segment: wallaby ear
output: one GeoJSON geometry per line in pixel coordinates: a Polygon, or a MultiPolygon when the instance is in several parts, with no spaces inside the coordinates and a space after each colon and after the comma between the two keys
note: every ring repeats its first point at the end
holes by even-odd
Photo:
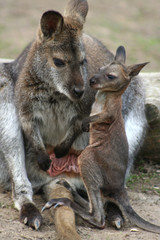
{"type": "Polygon", "coordinates": [[[147,62],[143,63],[134,65],[128,66],[128,76],[132,78],[133,77],[139,74],[139,73],[143,67],[149,63],[150,62],[147,62]]]}
{"type": "Polygon", "coordinates": [[[120,62],[124,64],[126,59],[126,52],[124,47],[123,46],[119,46],[117,49],[115,57],[115,61],[116,61],[120,62]]]}
{"type": "Polygon", "coordinates": [[[50,38],[54,35],[58,35],[57,34],[61,33],[63,26],[63,16],[59,13],[55,11],[51,11],[53,10],[49,11],[48,11],[43,14],[40,22],[41,30],[45,38],[46,36],[46,38],[50,38]]]}
{"type": "Polygon", "coordinates": [[[88,12],[88,5],[87,0],[70,0],[67,5],[65,10],[64,15],[66,17],[68,17],[78,22],[81,26],[82,28],[85,21],[86,16],[88,12]]]}

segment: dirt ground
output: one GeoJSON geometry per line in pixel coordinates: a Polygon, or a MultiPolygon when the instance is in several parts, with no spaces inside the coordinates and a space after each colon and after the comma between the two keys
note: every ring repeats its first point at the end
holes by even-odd
{"type": "MultiPolygon", "coordinates": [[[[116,0],[88,0],[90,8],[85,27],[85,31],[101,40],[110,50],[114,52],[118,45],[124,45],[127,51],[128,61],[130,64],[138,62],[150,61],[150,64],[147,66],[146,71],[160,71],[160,26],[159,22],[160,18],[160,0],[145,1],[133,0],[135,1],[127,0],[118,1],[116,0]]],[[[35,36],[36,30],[42,13],[47,10],[52,9],[62,12],[67,1],[65,0],[22,0],[0,0],[0,58],[16,58],[21,51],[35,36]]],[[[131,202],[135,210],[143,217],[148,220],[160,226],[160,165],[146,164],[142,163],[136,170],[130,178],[128,182],[128,190],[131,202]]],[[[0,189],[0,240],[18,240],[27,239],[25,240],[55,239],[56,235],[55,230],[54,223],[48,211],[43,214],[44,219],[42,227],[39,231],[35,231],[25,226],[19,222],[19,214],[14,208],[10,193],[7,193],[0,189]]],[[[104,230],[98,230],[88,225],[84,222],[78,220],[77,229],[83,240],[113,240],[117,239],[122,240],[160,240],[160,235],[146,232],[137,228],[134,231],[135,226],[127,222],[122,230],[117,231],[107,225],[104,230]]],[[[44,202],[39,195],[35,195],[35,202],[39,209],[43,206],[44,202]]]]}
{"type": "MultiPolygon", "coordinates": [[[[149,221],[158,225],[160,225],[160,169],[158,165],[144,164],[143,166],[137,168],[131,176],[127,184],[130,201],[133,207],[140,216],[149,221]]],[[[43,212],[43,224],[39,231],[36,231],[26,226],[19,222],[19,213],[14,209],[12,200],[11,199],[11,194],[0,189],[0,240],[45,240],[56,239],[56,235],[54,223],[53,219],[49,211],[43,212]]],[[[106,226],[104,230],[99,230],[86,223],[79,218],[77,221],[77,230],[83,240],[113,240],[117,239],[122,240],[160,240],[160,235],[144,231],[135,226],[127,221],[126,222],[122,230],[118,231],[109,226],[106,221],[106,226]]],[[[34,200],[38,208],[41,209],[45,203],[41,195],[35,195],[34,200]]]]}

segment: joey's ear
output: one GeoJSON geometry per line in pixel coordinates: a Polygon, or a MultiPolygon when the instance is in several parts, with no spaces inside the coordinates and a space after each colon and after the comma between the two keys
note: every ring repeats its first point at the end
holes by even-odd
{"type": "Polygon", "coordinates": [[[116,61],[120,62],[124,64],[126,59],[126,52],[124,47],[123,46],[119,46],[117,49],[115,57],[115,61],[116,61]]]}
{"type": "Polygon", "coordinates": [[[128,69],[128,76],[132,78],[133,77],[139,74],[139,73],[144,66],[150,62],[146,62],[144,63],[138,64],[129,66],[128,69]]]}
{"type": "Polygon", "coordinates": [[[69,1],[66,7],[64,14],[65,17],[68,17],[78,22],[81,26],[81,28],[82,28],[85,21],[86,16],[88,12],[88,5],[87,0],[69,0],[69,1]]]}
{"type": "Polygon", "coordinates": [[[59,13],[55,11],[51,11],[53,10],[49,11],[48,11],[43,14],[40,22],[41,31],[42,31],[44,37],[46,38],[50,38],[61,33],[63,26],[63,16],[59,13]]]}

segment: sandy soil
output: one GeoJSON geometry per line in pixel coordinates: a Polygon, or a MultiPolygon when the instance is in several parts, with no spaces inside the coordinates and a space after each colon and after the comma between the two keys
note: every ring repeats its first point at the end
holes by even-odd
{"type": "MultiPolygon", "coordinates": [[[[19,222],[19,213],[13,207],[13,203],[11,199],[10,193],[4,193],[1,188],[0,195],[0,239],[3,240],[39,240],[43,239],[48,240],[56,238],[56,235],[54,223],[49,211],[44,212],[43,217],[43,224],[39,231],[34,230],[25,226],[19,222]]],[[[106,228],[103,230],[99,230],[90,226],[78,218],[77,228],[78,232],[83,240],[113,240],[117,239],[122,240],[159,240],[160,238],[159,234],[156,234],[144,231],[134,226],[127,221],[123,229],[118,231],[114,229],[106,224],[106,228]]],[[[151,222],[160,225],[160,199],[159,195],[152,193],[153,194],[146,193],[148,194],[129,190],[129,195],[131,203],[134,208],[142,217],[151,222]]],[[[39,209],[45,204],[40,195],[36,195],[34,198],[36,204],[39,209]]]]}
{"type": "MultiPolygon", "coordinates": [[[[114,52],[117,46],[122,44],[127,48],[128,62],[131,63],[149,61],[151,62],[146,71],[159,71],[160,59],[160,26],[159,22],[160,16],[160,0],[144,1],[137,0],[133,1],[125,0],[121,1],[111,0],[88,0],[90,8],[85,27],[85,31],[92,35],[97,37],[101,40],[114,52]]],[[[66,0],[22,0],[0,0],[0,57],[15,58],[28,43],[34,38],[39,20],[44,10],[53,9],[63,12],[66,0]]],[[[25,226],[19,222],[19,214],[14,208],[10,193],[3,192],[1,188],[0,193],[0,240],[20,240],[24,239],[29,240],[52,239],[54,240],[56,236],[54,223],[48,211],[43,214],[44,220],[40,231],[35,231],[25,226]]],[[[159,173],[153,178],[147,176],[148,182],[144,176],[131,179],[131,183],[129,186],[129,195],[133,206],[136,211],[147,220],[160,225],[160,197],[159,193],[153,189],[160,188],[160,177],[159,173]]],[[[137,231],[130,231],[134,226],[127,222],[122,230],[117,231],[108,226],[103,230],[98,230],[78,220],[77,229],[83,240],[113,240],[117,239],[122,240],[159,240],[160,236],[156,234],[146,232],[137,228],[137,231]]],[[[39,209],[43,206],[44,202],[39,195],[35,195],[35,202],[39,209]]],[[[135,176],[139,176],[138,169],[135,176]]]]}

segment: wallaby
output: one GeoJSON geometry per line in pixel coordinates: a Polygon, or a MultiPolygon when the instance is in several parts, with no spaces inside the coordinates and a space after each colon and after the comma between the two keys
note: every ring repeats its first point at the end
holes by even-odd
{"type": "MultiPolygon", "coordinates": [[[[82,22],[75,20],[63,19],[62,15],[54,11],[49,11],[44,13],[41,19],[41,27],[38,33],[38,41],[34,42],[32,45],[25,64],[16,83],[15,90],[15,94],[16,104],[23,132],[25,137],[33,145],[37,152],[37,159],[40,166],[43,170],[48,170],[50,163],[50,158],[46,151],[46,146],[50,145],[56,148],[58,137],[61,142],[62,135],[64,135],[64,128],[67,141],[63,140],[63,151],[62,155],[66,155],[73,142],[75,135],[78,136],[81,128],[82,115],[73,112],[74,111],[72,102],[76,102],[82,98],[87,81],[86,66],[86,58],[83,45],[78,46],[84,19],[82,22]],[[55,111],[64,111],[63,107],[67,109],[69,113],[72,112],[72,125],[66,122],[62,127],[62,122],[51,128],[53,120],[55,116],[55,111]],[[39,62],[42,58],[41,67],[36,65],[38,58],[39,62]],[[59,81],[56,74],[60,74],[63,81],[59,81]],[[59,106],[61,101],[65,103],[62,108],[59,106]],[[62,55],[60,52],[59,48],[60,47],[64,50],[62,55]],[[42,45],[45,45],[45,49],[41,49],[42,45]],[[57,136],[55,139],[55,132],[57,132],[57,136]],[[44,59],[44,55],[46,55],[47,59],[44,59]],[[67,49],[67,44],[69,45],[67,49]]],[[[83,17],[85,17],[87,10],[82,6],[83,17]]]]}
{"type": "MultiPolygon", "coordinates": [[[[83,133],[81,128],[83,119],[89,116],[92,104],[95,96],[96,90],[90,88],[88,80],[97,72],[99,68],[109,63],[113,60],[113,54],[99,41],[83,33],[83,26],[88,10],[88,5],[86,0],[70,0],[65,10],[64,16],[55,11],[50,11],[46,12],[42,15],[36,39],[31,42],[15,61],[8,63],[4,63],[0,65],[0,183],[6,189],[12,189],[15,207],[20,211],[20,220],[27,225],[37,229],[41,226],[42,220],[42,216],[32,200],[33,191],[35,192],[43,188],[46,198],[50,199],[54,197],[68,197],[72,199],[70,192],[64,187],[57,183],[61,177],[65,178],[77,188],[83,188],[83,184],[78,173],[68,175],[65,170],[55,177],[50,177],[48,172],[40,170],[49,168],[50,160],[48,155],[54,150],[58,157],[63,156],[68,152],[80,152],[88,145],[89,139],[89,133],[83,133]]],[[[125,121],[125,128],[129,144],[129,155],[128,174],[132,165],[134,157],[143,141],[146,128],[146,120],[144,108],[144,90],[138,78],[135,78],[126,91],[123,96],[123,103],[122,110],[125,121]]],[[[74,216],[73,210],[63,206],[60,208],[56,209],[55,220],[56,228],[62,239],[81,239],[76,232],[74,216]],[[68,231],[64,229],[71,229],[68,231]]]]}
{"type": "Polygon", "coordinates": [[[130,205],[125,187],[125,178],[128,162],[128,145],[122,113],[122,95],[128,86],[130,82],[140,71],[147,63],[138,64],[126,67],[125,63],[126,55],[124,47],[120,46],[117,50],[114,61],[106,66],[101,68],[99,73],[90,79],[90,86],[98,91],[96,95],[96,99],[92,107],[91,116],[84,120],[84,125],[88,125],[90,122],[90,143],[81,154],[78,159],[80,169],[80,173],[87,191],[90,205],[90,210],[87,214],[86,210],[76,203],[66,199],[54,199],[47,203],[43,210],[56,204],[59,205],[63,204],[69,206],[78,214],[83,218],[92,224],[100,228],[104,228],[105,224],[104,204],[101,199],[101,193],[108,200],[118,205],[123,214],[127,216],[131,222],[143,229],[154,232],[160,233],[160,227],[152,224],[139,217],[130,205]]]}

